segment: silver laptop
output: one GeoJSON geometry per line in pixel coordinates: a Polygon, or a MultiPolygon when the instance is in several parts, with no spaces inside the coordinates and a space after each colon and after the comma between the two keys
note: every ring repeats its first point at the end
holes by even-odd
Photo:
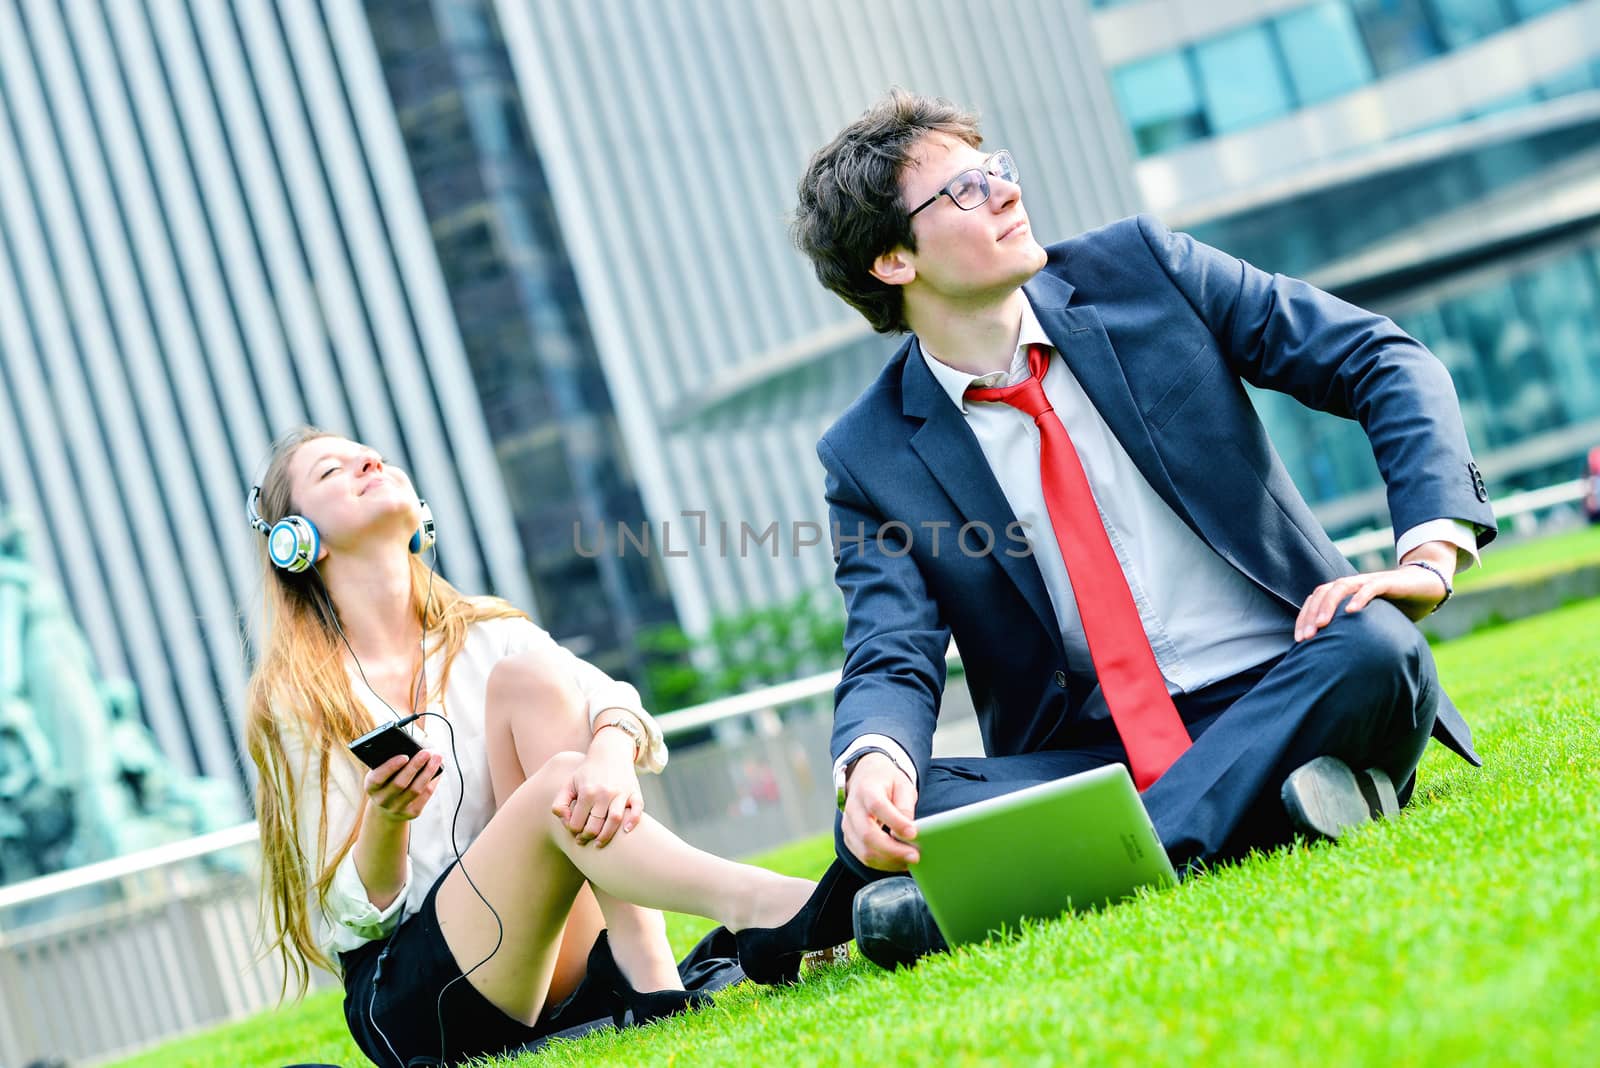
{"type": "Polygon", "coordinates": [[[1141,886],[1175,886],[1176,876],[1124,765],[1113,764],[917,820],[917,843],[921,860],[910,869],[944,937],[952,946],[981,940],[1005,926],[1014,929],[1022,918],[1054,918],[1065,912],[1094,908],[1128,898],[1141,886]]]}

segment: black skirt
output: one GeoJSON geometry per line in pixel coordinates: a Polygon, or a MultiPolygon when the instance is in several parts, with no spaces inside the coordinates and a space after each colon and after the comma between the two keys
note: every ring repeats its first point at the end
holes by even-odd
{"type": "Polygon", "coordinates": [[[453,1065],[474,1057],[497,1055],[538,1045],[555,1034],[575,1034],[610,1025],[616,995],[585,978],[571,994],[558,1004],[548,1005],[532,1028],[502,1012],[464,978],[439,929],[435,901],[444,874],[430,888],[420,910],[400,923],[388,937],[341,954],[345,990],[344,1011],[351,1034],[362,1052],[381,1068],[453,1065]]]}

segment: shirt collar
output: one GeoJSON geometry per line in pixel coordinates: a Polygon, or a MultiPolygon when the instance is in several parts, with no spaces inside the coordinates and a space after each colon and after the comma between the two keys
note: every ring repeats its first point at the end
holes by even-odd
{"type": "Polygon", "coordinates": [[[919,337],[918,345],[924,360],[935,379],[961,412],[966,413],[965,392],[972,386],[984,387],[1015,384],[1025,379],[1029,373],[1027,350],[1031,345],[1040,344],[1051,350],[1054,345],[1039,322],[1029,301],[1024,301],[1017,344],[1009,370],[980,376],[956,369],[944,363],[928,350],[919,337]]]}

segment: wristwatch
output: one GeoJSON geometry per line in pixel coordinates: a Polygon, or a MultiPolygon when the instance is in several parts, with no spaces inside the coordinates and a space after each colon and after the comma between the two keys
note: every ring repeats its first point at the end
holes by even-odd
{"type": "Polygon", "coordinates": [[[837,809],[842,812],[845,807],[847,782],[850,771],[861,758],[870,753],[880,753],[887,757],[895,767],[910,778],[914,779],[913,775],[905,769],[890,751],[880,746],[866,745],[851,753],[849,760],[836,766],[834,781],[837,809]]]}
{"type": "Polygon", "coordinates": [[[631,739],[635,746],[635,761],[647,750],[648,741],[643,727],[636,716],[624,709],[617,709],[621,714],[614,719],[602,724],[594,730],[594,734],[608,727],[613,727],[621,731],[631,739]]]}

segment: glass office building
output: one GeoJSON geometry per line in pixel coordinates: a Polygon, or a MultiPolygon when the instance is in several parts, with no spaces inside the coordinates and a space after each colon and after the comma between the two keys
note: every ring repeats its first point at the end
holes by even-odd
{"type": "Polygon", "coordinates": [[[145,720],[176,769],[244,781],[240,710],[258,610],[257,536],[244,524],[246,494],[276,434],[307,421],[366,440],[409,470],[438,518],[440,571],[464,589],[503,594],[586,655],[625,673],[631,630],[672,613],[663,578],[648,561],[586,560],[572,548],[575,519],[638,521],[642,510],[501,47],[483,26],[483,8],[458,3],[361,5],[360,1],[0,0],[0,438],[0,508],[29,524],[35,564],[66,596],[103,676],[133,680],[145,720]]]}
{"type": "MultiPolygon", "coordinates": [[[[1269,270],[1297,275],[1392,318],[1431,348],[1451,369],[1480,464],[1495,494],[1577,477],[1580,456],[1600,439],[1600,45],[1600,4],[1592,0],[1257,0],[1200,5],[1153,0],[1095,3],[1095,35],[1133,148],[1142,200],[1167,221],[1269,270]]],[[[1387,522],[1380,480],[1366,440],[1355,424],[1318,417],[1279,395],[1260,395],[1257,402],[1296,481],[1335,533],[1387,522]]]]}
{"type": "MultiPolygon", "coordinates": [[[[181,771],[244,778],[239,713],[257,612],[256,536],[244,526],[244,499],[274,436],[303,420],[356,435],[408,467],[438,516],[440,570],[463,588],[505,594],[583,656],[639,681],[638,630],[674,618],[695,633],[719,617],[829,584],[832,568],[814,439],[873,375],[892,346],[817,284],[787,238],[786,214],[808,153],[895,82],[983,105],[992,143],[1025,145],[1035,223],[1064,234],[1134,210],[1138,197],[1112,91],[1089,51],[1089,9],[1076,2],[1029,41],[1030,63],[978,30],[991,15],[954,1],[573,4],[565,0],[118,0],[0,0],[0,436],[0,507],[32,521],[34,559],[65,593],[104,675],[132,679],[160,747],[181,771]]],[[[1036,4],[1013,0],[992,13],[1032,19],[1036,4]]]]}
{"type": "Polygon", "coordinates": [[[1016,150],[1036,230],[1065,235],[1138,210],[1131,154],[1108,81],[1095,55],[1088,5],[1027,0],[807,0],[575,3],[564,0],[497,0],[494,7],[586,315],[676,608],[686,631],[705,632],[714,621],[832,586],[832,560],[816,439],[877,373],[900,340],[874,336],[859,315],[821,287],[787,235],[797,180],[810,154],[894,84],[942,95],[982,109],[987,144],[1016,150]],[[995,32],[1008,24],[1028,28],[1025,34],[995,32]]]}
{"type": "MultiPolygon", "coordinates": [[[[795,183],[811,151],[895,83],[979,107],[989,145],[1017,153],[1036,231],[1054,240],[1143,209],[1268,269],[1293,273],[1397,318],[1452,368],[1479,459],[1496,492],[1557,479],[1600,433],[1600,0],[995,0],[571,2],[564,0],[289,0],[266,2],[0,0],[0,435],[0,502],[35,521],[35,556],[66,593],[104,673],[134,679],[162,748],[186,770],[238,773],[238,719],[258,574],[241,502],[274,433],[306,418],[369,440],[410,467],[440,517],[440,566],[462,587],[502,592],[587,657],[638,679],[637,632],[671,618],[698,634],[720,619],[830,585],[832,566],[815,438],[873,378],[895,346],[819,285],[787,237],[795,183]]],[[[1336,534],[1385,521],[1382,492],[1360,429],[1264,394],[1259,402],[1293,475],[1336,534]]]]}
{"type": "Polygon", "coordinates": [[[621,525],[637,531],[647,523],[539,154],[532,143],[497,17],[489,0],[375,0],[366,4],[371,29],[424,211],[428,220],[524,552],[533,599],[542,620],[567,646],[621,677],[641,678],[638,631],[676,618],[659,559],[653,555],[580,552],[574,532],[621,525]]]}
{"type": "MultiPolygon", "coordinates": [[[[1600,131],[1600,0],[1124,0],[1120,3],[942,2],[569,5],[556,0],[496,0],[496,14],[648,517],[685,552],[661,562],[686,629],[830,583],[831,554],[791,539],[795,522],[826,523],[814,440],[872,378],[897,342],[870,335],[857,315],[819,287],[787,241],[783,226],[806,155],[893,83],[980,107],[989,143],[1018,151],[1037,233],[1054,239],[1145,209],[1267,269],[1291,272],[1394,317],[1432,347],[1454,371],[1479,459],[1497,493],[1559,478],[1596,432],[1593,221],[1599,211],[1592,148],[1600,131]],[[780,532],[768,543],[741,537],[740,523],[759,534],[776,519],[780,532]]],[[[1387,522],[1386,506],[1369,448],[1356,425],[1312,414],[1277,394],[1258,401],[1294,477],[1336,535],[1387,522]]]]}

